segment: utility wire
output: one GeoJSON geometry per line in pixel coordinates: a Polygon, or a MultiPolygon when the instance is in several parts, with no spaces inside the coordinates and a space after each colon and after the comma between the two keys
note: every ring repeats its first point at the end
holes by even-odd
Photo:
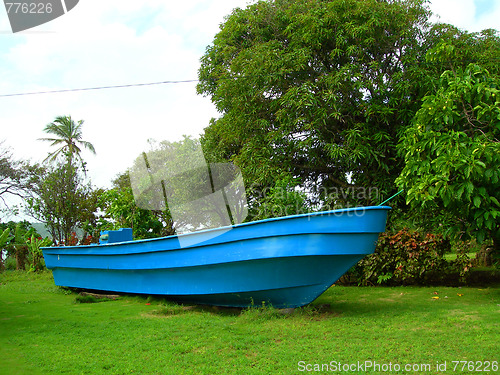
{"type": "Polygon", "coordinates": [[[179,80],[175,81],[166,81],[146,83],[130,84],[109,86],[105,86],[85,88],[65,89],[44,91],[23,93],[7,94],[0,94],[0,97],[4,97],[23,96],[32,95],[47,94],[69,92],[85,91],[106,89],[125,88],[131,87],[148,86],[166,84],[176,84],[185,83],[198,82],[198,80],[179,80]]]}
{"type": "MultiPolygon", "coordinates": [[[[177,84],[199,82],[198,78],[189,80],[178,80],[144,83],[117,85],[105,86],[85,88],[65,89],[43,91],[23,93],[5,94],[0,94],[0,97],[7,97],[22,96],[57,93],[85,91],[124,88],[168,84],[177,84]]],[[[321,72],[313,71],[298,71],[262,74],[249,75],[226,77],[215,79],[208,79],[211,81],[245,79],[260,77],[267,77],[289,75],[289,76],[305,74],[321,74],[321,72]]],[[[414,61],[416,62],[403,64],[406,68],[410,65],[441,65],[445,62],[414,61]]],[[[460,60],[452,60],[446,62],[456,62],[464,64],[474,62],[478,60],[466,59],[460,60]]],[[[491,62],[500,61],[500,58],[493,57],[485,60],[491,62]]]]}

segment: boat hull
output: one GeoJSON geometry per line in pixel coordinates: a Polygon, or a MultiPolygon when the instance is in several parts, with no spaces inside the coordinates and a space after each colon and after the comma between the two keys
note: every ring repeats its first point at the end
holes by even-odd
{"type": "Polygon", "coordinates": [[[348,209],[271,219],[182,235],[149,240],[132,241],[112,244],[51,248],[43,248],[47,268],[52,269],[56,285],[97,290],[167,296],[172,299],[184,302],[242,307],[266,304],[279,308],[303,306],[313,301],[363,257],[373,252],[379,233],[384,231],[388,208],[379,206],[348,209]]]}

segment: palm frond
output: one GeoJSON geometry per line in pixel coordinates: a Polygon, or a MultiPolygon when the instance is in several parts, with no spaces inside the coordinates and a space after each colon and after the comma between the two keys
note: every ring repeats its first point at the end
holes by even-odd
{"type": "Polygon", "coordinates": [[[52,142],[51,145],[52,146],[56,145],[60,143],[64,143],[66,142],[62,139],[48,138],[38,138],[38,140],[46,141],[51,142],[52,142]]]}
{"type": "Polygon", "coordinates": [[[44,132],[55,135],[61,138],[67,138],[68,134],[67,129],[63,126],[57,124],[59,123],[52,122],[54,123],[47,124],[45,128],[44,127],[44,132]]]}
{"type": "Polygon", "coordinates": [[[90,142],[84,141],[82,141],[78,142],[81,143],[86,149],[90,151],[94,154],[96,154],[95,148],[94,147],[90,142]]]}
{"type": "Polygon", "coordinates": [[[57,116],[54,121],[45,126],[44,131],[55,136],[55,138],[39,138],[39,140],[51,142],[51,146],[61,146],[57,150],[49,154],[49,156],[44,160],[55,161],[59,155],[64,154],[69,155],[70,160],[74,157],[84,163],[80,155],[81,151],[80,147],[77,145],[82,145],[94,154],[96,153],[93,145],[89,142],[82,140],[82,126],[84,122],[82,119],[76,122],[72,120],[71,116],[57,116]]]}
{"type": "Polygon", "coordinates": [[[58,156],[62,153],[63,149],[64,148],[61,148],[51,153],[45,158],[43,162],[54,162],[56,161],[58,156]]]}

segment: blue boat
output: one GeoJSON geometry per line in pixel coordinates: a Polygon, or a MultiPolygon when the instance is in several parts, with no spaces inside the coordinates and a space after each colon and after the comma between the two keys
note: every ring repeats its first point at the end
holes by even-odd
{"type": "Polygon", "coordinates": [[[369,206],[328,211],[275,218],[165,237],[145,240],[113,242],[110,235],[105,244],[95,245],[42,248],[46,265],[52,271],[56,285],[93,290],[165,296],[172,300],[189,303],[244,307],[251,306],[271,305],[277,308],[292,308],[306,305],[313,301],[333,284],[350,268],[365,256],[373,252],[379,233],[384,231],[389,206],[369,206]]]}

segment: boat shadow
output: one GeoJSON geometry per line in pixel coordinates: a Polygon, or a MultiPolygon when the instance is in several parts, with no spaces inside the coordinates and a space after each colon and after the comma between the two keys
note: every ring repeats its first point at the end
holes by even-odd
{"type": "Polygon", "coordinates": [[[209,314],[219,316],[236,317],[240,316],[245,318],[263,320],[275,318],[287,318],[302,317],[314,320],[325,320],[338,318],[355,317],[365,315],[386,317],[395,313],[395,307],[398,314],[409,311],[415,312],[415,305],[407,304],[390,298],[354,299],[339,295],[323,295],[310,304],[302,307],[292,308],[275,308],[270,305],[266,305],[243,307],[234,307],[198,304],[185,303],[160,295],[149,295],[122,293],[106,294],[106,292],[72,288],[66,288],[81,296],[90,296],[96,301],[85,301],[89,302],[110,301],[121,299],[134,300],[138,303],[151,306],[151,311],[146,315],[157,317],[169,317],[193,313],[209,314]]]}
{"type": "MultiPolygon", "coordinates": [[[[155,302],[158,308],[153,311],[153,315],[166,317],[178,315],[193,313],[209,314],[221,317],[239,317],[250,320],[260,320],[262,321],[274,319],[283,319],[299,317],[306,317],[315,320],[325,320],[341,316],[342,312],[335,309],[329,304],[322,303],[322,304],[313,303],[302,307],[292,308],[275,308],[271,305],[267,305],[243,307],[235,307],[195,304],[187,304],[178,302],[160,297],[156,297],[155,302]]],[[[152,301],[154,297],[150,296],[145,301],[152,301]]]]}

